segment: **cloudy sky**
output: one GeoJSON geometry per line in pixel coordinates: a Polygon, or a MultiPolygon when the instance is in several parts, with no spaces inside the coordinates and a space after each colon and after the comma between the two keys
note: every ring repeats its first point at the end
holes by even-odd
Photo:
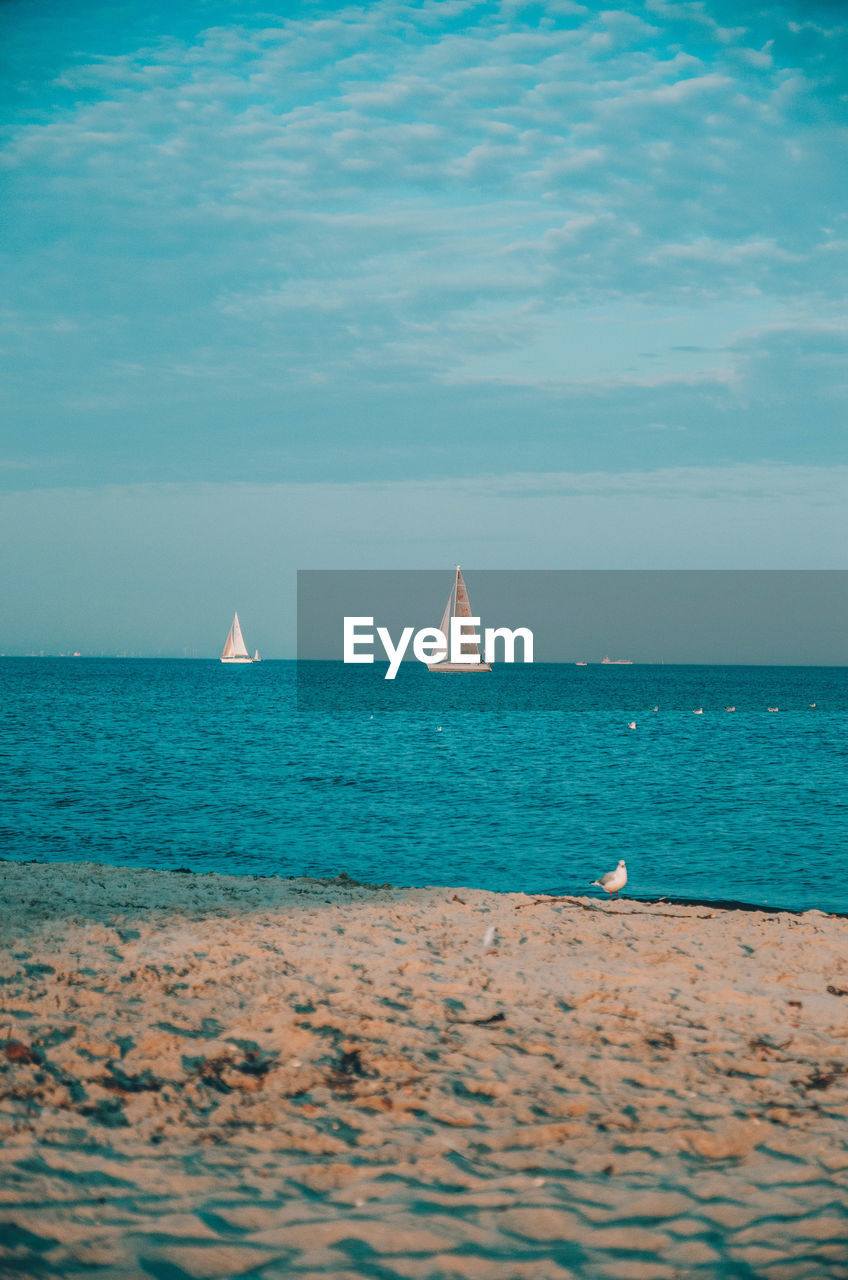
{"type": "Polygon", "coordinates": [[[613,9],[569,0],[294,2],[279,6],[211,0],[0,0],[2,363],[0,649],[216,653],[237,605],[250,643],[290,653],[296,567],[594,567],[829,568],[848,566],[846,407],[848,403],[848,14],[843,3],[632,0],[613,9]]]}

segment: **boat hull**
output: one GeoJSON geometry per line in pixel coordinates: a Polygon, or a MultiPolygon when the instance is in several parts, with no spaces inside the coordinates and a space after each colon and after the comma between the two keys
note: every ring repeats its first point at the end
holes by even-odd
{"type": "Polygon", "coordinates": [[[254,658],[246,657],[233,656],[235,657],[223,657],[219,660],[225,664],[253,664],[254,658]]]}
{"type": "Polygon", "coordinates": [[[488,672],[492,669],[490,664],[483,663],[475,664],[443,663],[436,664],[428,664],[428,670],[432,672],[459,673],[488,672]]]}

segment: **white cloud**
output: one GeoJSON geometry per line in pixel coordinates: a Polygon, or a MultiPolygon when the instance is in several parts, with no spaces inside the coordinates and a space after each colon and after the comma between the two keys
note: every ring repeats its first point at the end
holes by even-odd
{"type": "Polygon", "coordinates": [[[753,259],[768,259],[788,262],[801,260],[801,255],[791,253],[777,245],[774,240],[761,239],[729,244],[710,237],[701,237],[691,243],[662,245],[646,258],[647,263],[660,263],[664,260],[672,259],[697,261],[713,265],[740,265],[753,259]]]}

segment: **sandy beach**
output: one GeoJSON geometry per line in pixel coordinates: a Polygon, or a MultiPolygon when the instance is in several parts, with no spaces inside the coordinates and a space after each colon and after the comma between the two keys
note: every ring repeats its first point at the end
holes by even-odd
{"type": "Polygon", "coordinates": [[[569,898],[552,901],[459,888],[400,889],[334,881],[219,876],[76,865],[3,863],[0,1047],[0,1275],[195,1278],[345,1277],[663,1280],[686,1277],[848,1278],[848,921],[813,911],[800,915],[569,898]]]}

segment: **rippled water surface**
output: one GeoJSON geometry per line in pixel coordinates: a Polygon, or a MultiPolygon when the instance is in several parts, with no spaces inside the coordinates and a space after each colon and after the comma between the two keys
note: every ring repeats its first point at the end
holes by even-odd
{"type": "Polygon", "coordinates": [[[337,664],[320,664],[344,711],[298,712],[294,662],[227,667],[216,661],[9,659],[0,661],[0,835],[5,859],[76,860],[239,873],[335,875],[400,884],[450,884],[538,892],[585,892],[596,875],[626,857],[632,894],[735,899],[786,906],[848,911],[848,668],[622,667],[496,669],[490,677],[433,676],[416,667],[416,706],[395,710],[386,683],[337,664]],[[523,681],[519,698],[487,695],[485,686],[501,694],[508,678],[523,681]],[[372,712],[361,693],[366,676],[374,693],[372,712]]]}

